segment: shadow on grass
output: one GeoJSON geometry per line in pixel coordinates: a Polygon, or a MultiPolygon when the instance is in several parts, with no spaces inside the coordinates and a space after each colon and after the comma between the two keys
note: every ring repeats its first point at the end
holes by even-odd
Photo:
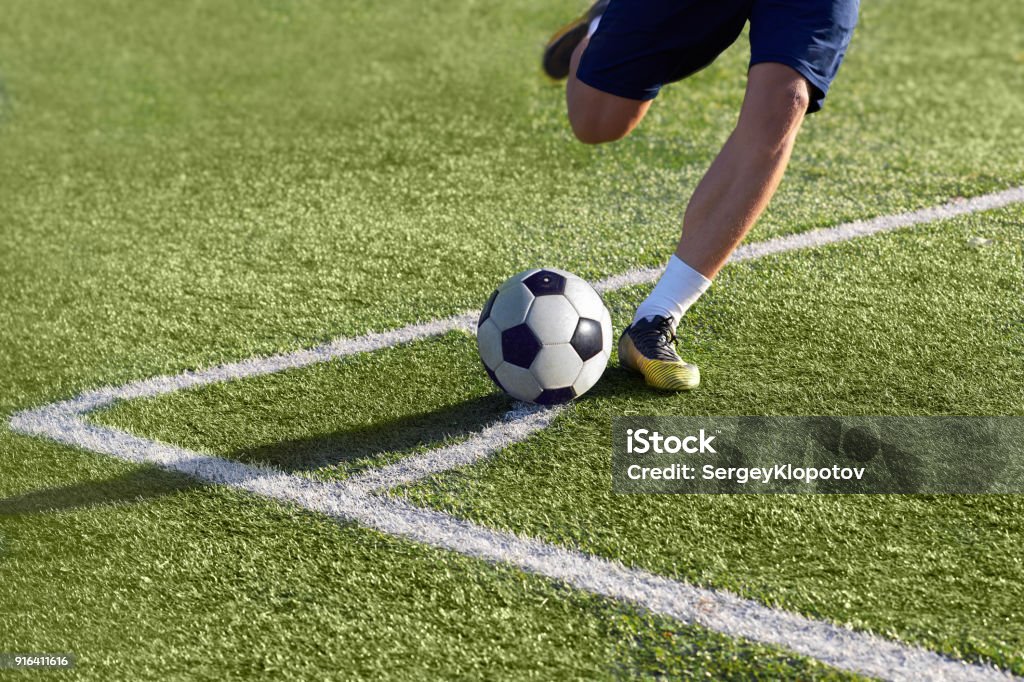
{"type": "Polygon", "coordinates": [[[577,401],[585,401],[591,398],[626,398],[660,396],[670,396],[678,394],[657,392],[646,385],[642,376],[621,367],[609,365],[599,381],[595,386],[577,401]]]}
{"type": "MultiPolygon", "coordinates": [[[[227,454],[226,458],[253,463],[269,464],[287,471],[300,471],[368,459],[385,454],[400,454],[425,446],[434,446],[448,439],[466,437],[501,419],[515,403],[505,395],[496,392],[436,411],[305,438],[284,441],[238,450],[227,454]]],[[[180,492],[204,488],[208,485],[184,475],[151,467],[146,467],[115,478],[59,487],[47,488],[0,500],[0,518],[42,513],[71,511],[103,504],[131,503],[149,500],[180,492]]],[[[617,367],[609,367],[601,382],[581,400],[596,397],[648,394],[649,390],[637,376],[617,367]]]]}
{"type": "MultiPolygon", "coordinates": [[[[435,411],[309,437],[238,449],[227,454],[228,458],[249,463],[268,464],[291,472],[311,470],[342,464],[350,464],[386,454],[399,455],[424,446],[436,447],[447,439],[468,437],[502,418],[516,403],[507,396],[497,392],[435,411]]],[[[629,396],[651,396],[651,391],[638,375],[617,367],[608,367],[600,382],[578,401],[585,401],[594,397],[629,396]]]]}
{"type": "Polygon", "coordinates": [[[0,500],[0,518],[51,512],[63,512],[86,508],[103,504],[139,502],[185,491],[206,487],[203,483],[182,474],[161,470],[154,467],[147,467],[114,478],[65,486],[42,489],[0,500]]]}
{"type": "Polygon", "coordinates": [[[309,437],[238,449],[228,454],[227,458],[252,463],[268,464],[289,471],[311,470],[334,465],[350,463],[388,453],[403,453],[422,446],[434,445],[450,438],[466,437],[498,420],[509,410],[513,403],[505,396],[495,393],[435,411],[309,437]]]}

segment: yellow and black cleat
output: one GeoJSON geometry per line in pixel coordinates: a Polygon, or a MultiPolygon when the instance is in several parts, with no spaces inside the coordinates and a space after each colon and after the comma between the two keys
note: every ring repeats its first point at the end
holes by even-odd
{"type": "Polygon", "coordinates": [[[543,53],[542,64],[545,73],[554,80],[563,80],[569,75],[571,58],[575,49],[586,36],[591,22],[605,11],[611,0],[597,0],[586,12],[557,31],[548,42],[543,53]]]}
{"type": "Polygon", "coordinates": [[[649,319],[645,318],[631,324],[623,333],[618,342],[618,353],[621,366],[642,374],[645,378],[647,384],[658,389],[668,391],[682,391],[696,388],[700,382],[700,372],[697,366],[687,363],[680,358],[675,349],[675,335],[671,319],[660,316],[655,316],[649,319]]]}

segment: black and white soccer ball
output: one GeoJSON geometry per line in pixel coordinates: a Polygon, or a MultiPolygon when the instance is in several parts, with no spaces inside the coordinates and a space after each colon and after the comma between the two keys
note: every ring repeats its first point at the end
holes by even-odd
{"type": "Polygon", "coordinates": [[[568,272],[552,268],[524,270],[506,280],[489,297],[479,318],[477,330],[478,349],[487,373],[497,386],[516,399],[546,405],[566,402],[588,391],[601,377],[611,354],[612,332],[610,315],[599,294],[584,280],[568,272]]]}

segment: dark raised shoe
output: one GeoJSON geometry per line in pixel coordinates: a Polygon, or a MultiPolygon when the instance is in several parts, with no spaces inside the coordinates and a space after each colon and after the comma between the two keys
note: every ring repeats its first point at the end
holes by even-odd
{"type": "Polygon", "coordinates": [[[542,63],[545,73],[554,80],[564,80],[569,74],[571,57],[575,49],[586,36],[591,22],[605,11],[610,0],[597,0],[586,12],[568,24],[564,26],[552,36],[545,48],[542,63]]]}

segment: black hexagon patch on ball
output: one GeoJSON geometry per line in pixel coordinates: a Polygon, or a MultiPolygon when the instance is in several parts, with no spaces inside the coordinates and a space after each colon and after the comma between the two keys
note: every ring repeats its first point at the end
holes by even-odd
{"type": "Polygon", "coordinates": [[[547,270],[540,270],[523,280],[523,284],[536,296],[562,294],[565,289],[565,278],[560,274],[547,270]]]}
{"type": "Polygon", "coordinates": [[[601,324],[597,321],[585,318],[581,318],[578,323],[570,343],[576,351],[582,360],[586,361],[600,353],[603,347],[603,341],[601,324]]]}
{"type": "Polygon", "coordinates": [[[565,388],[545,389],[535,401],[537,403],[543,405],[551,405],[563,403],[570,401],[575,397],[575,390],[571,387],[563,387],[565,388]]]}
{"type": "Polygon", "coordinates": [[[528,369],[540,351],[542,344],[527,324],[523,323],[502,332],[502,356],[504,361],[528,369]]]}

